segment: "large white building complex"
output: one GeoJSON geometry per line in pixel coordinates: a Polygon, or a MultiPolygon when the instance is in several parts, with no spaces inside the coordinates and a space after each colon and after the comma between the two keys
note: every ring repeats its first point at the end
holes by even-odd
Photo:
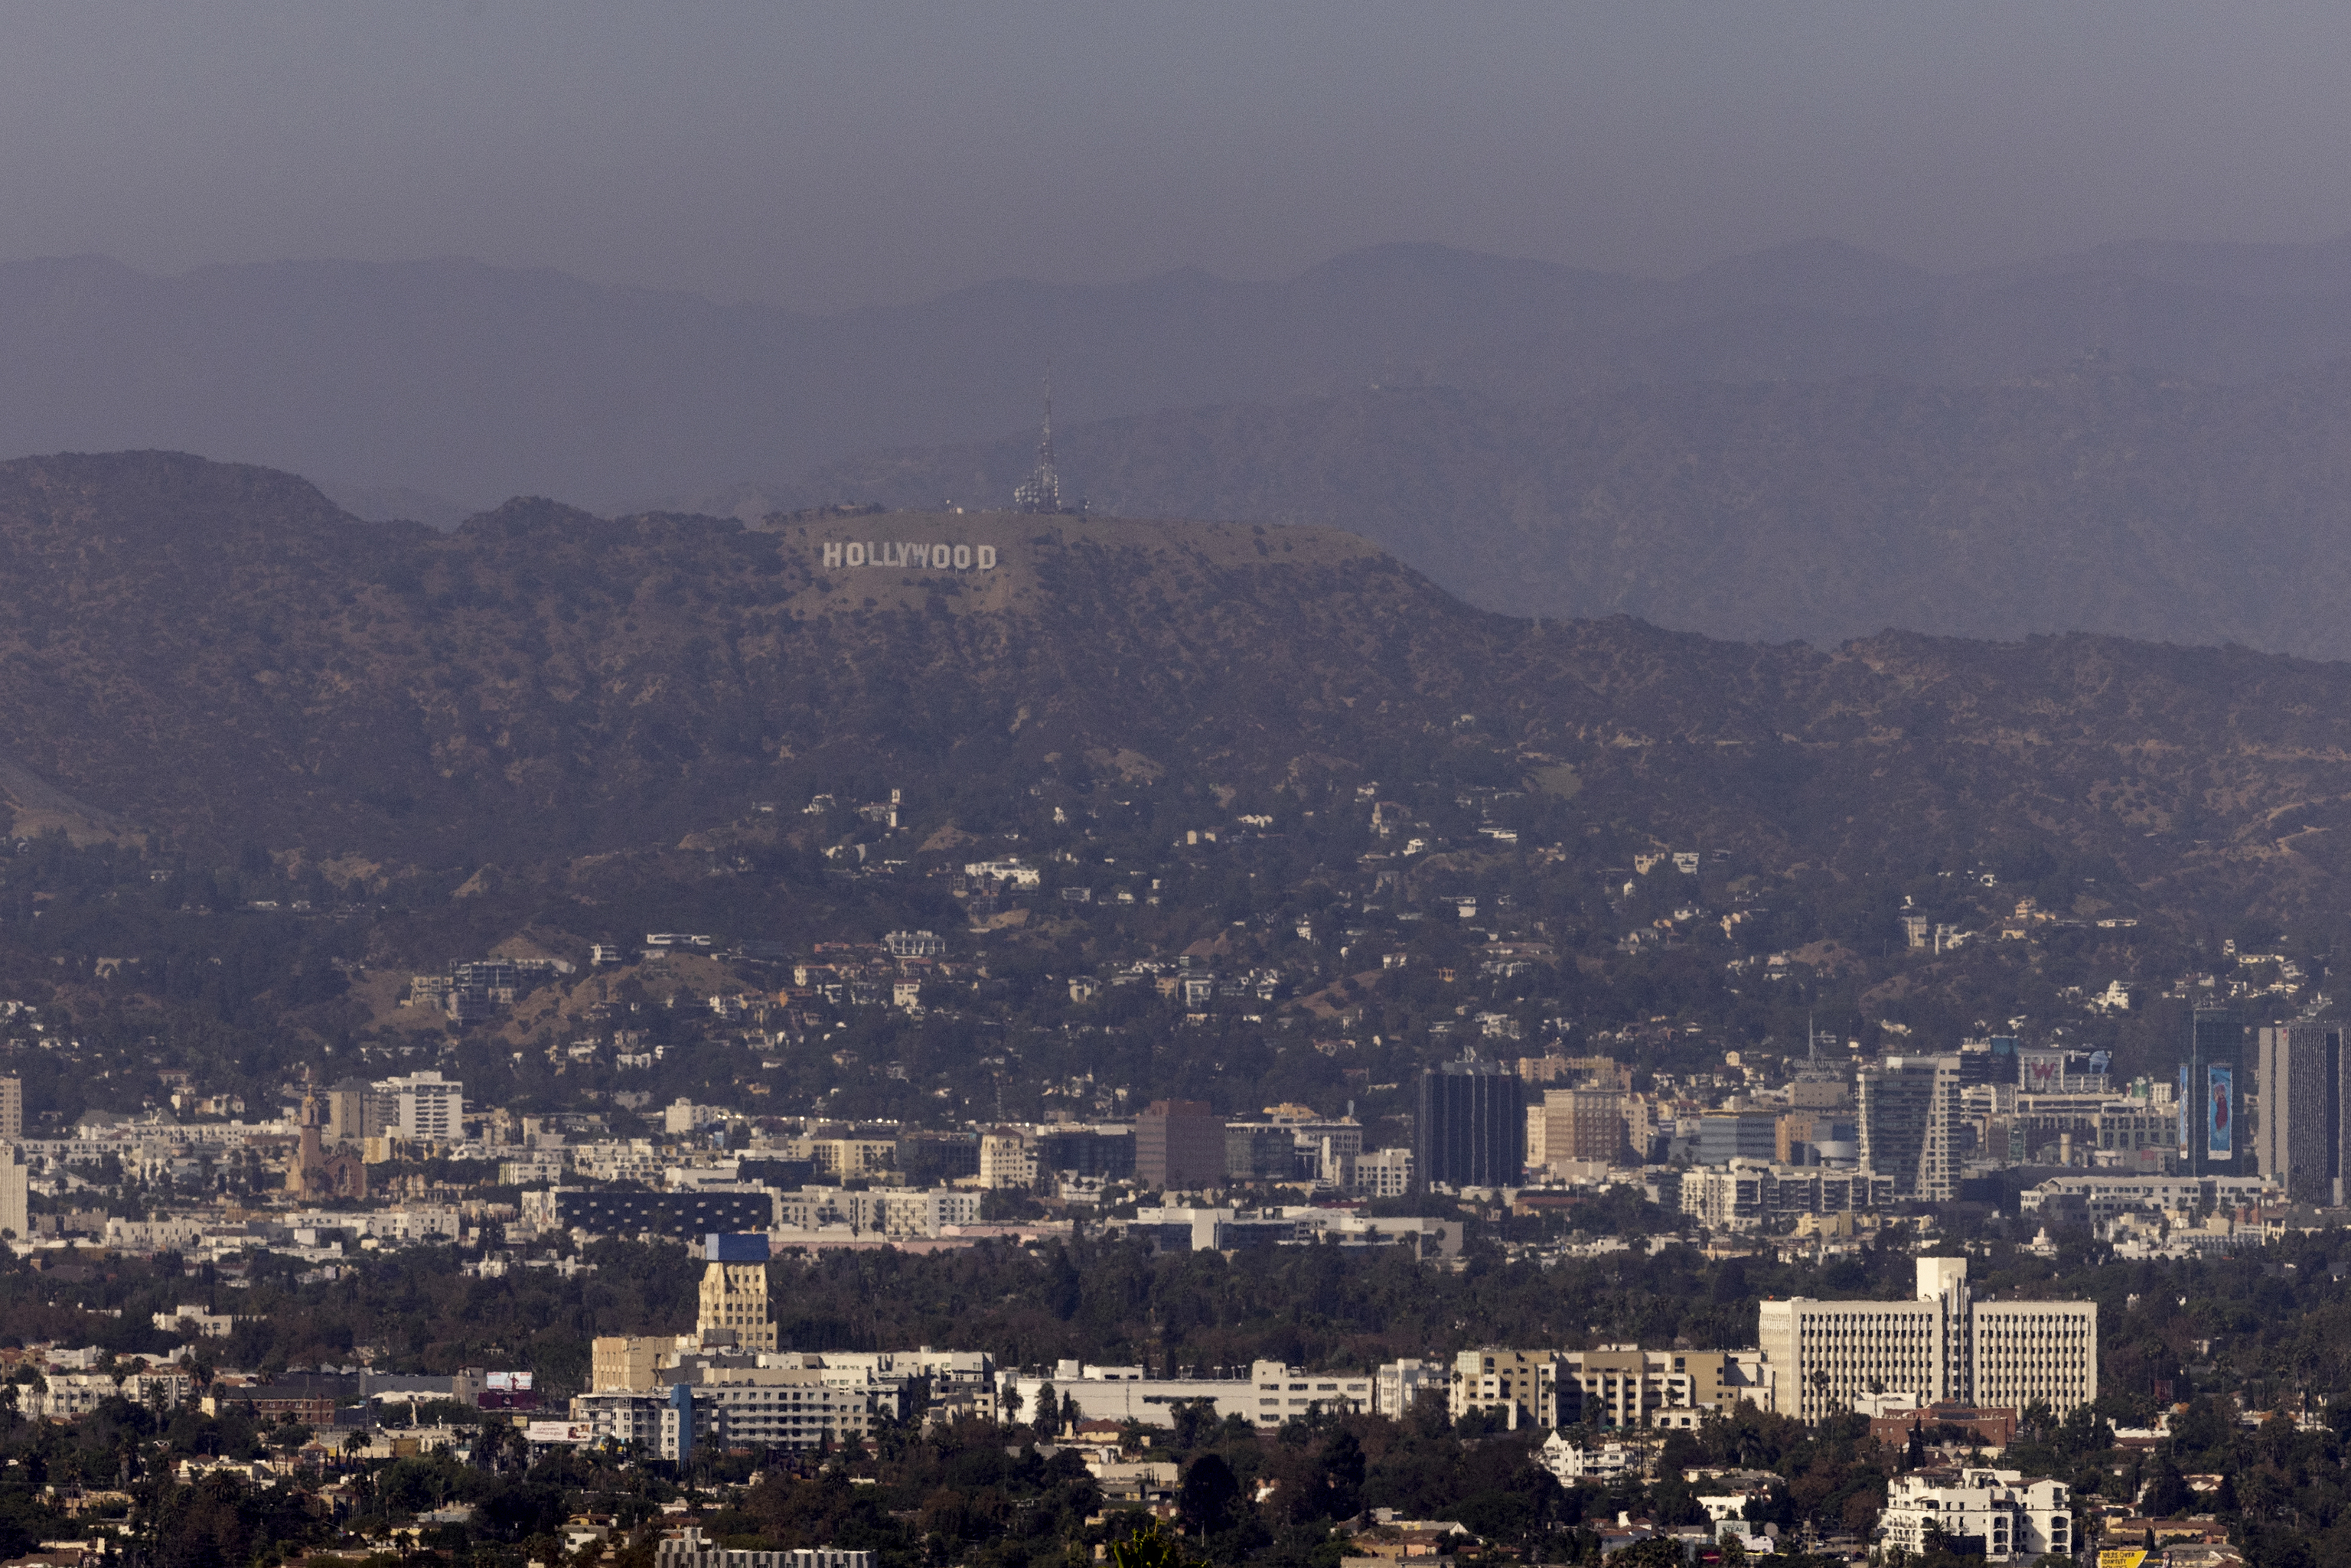
{"type": "Polygon", "coordinates": [[[1768,1408],[1810,1421],[1855,1406],[1866,1395],[1907,1394],[1920,1404],[1954,1403],[2018,1408],[2043,1400],[2060,1416],[2094,1399],[2097,1391],[2096,1305],[2091,1301],[1975,1301],[1968,1288],[1965,1259],[1923,1258],[1917,1260],[1917,1299],[1906,1301],[1785,1300],[1761,1303],[1758,1331],[1768,1408]]]}
{"type": "Polygon", "coordinates": [[[1253,1362],[1249,1377],[1176,1378],[1146,1377],[1143,1366],[1101,1366],[1066,1359],[1058,1363],[1051,1376],[1021,1373],[1004,1381],[1019,1400],[1017,1413],[1021,1419],[1034,1416],[1043,1397],[1050,1396],[1081,1420],[1133,1420],[1145,1426],[1172,1427],[1177,1406],[1207,1402],[1219,1420],[1238,1416],[1256,1426],[1271,1428],[1305,1416],[1313,1406],[1332,1415],[1371,1413],[1374,1399],[1374,1378],[1364,1373],[1308,1373],[1278,1362],[1253,1362]]]}
{"type": "Polygon", "coordinates": [[[1930,1528],[1949,1550],[1970,1555],[1980,1554],[1988,1563],[2029,1562],[2047,1554],[2070,1557],[2074,1542],[2068,1487],[2049,1479],[2026,1481],[2018,1471],[1968,1468],[1960,1472],[1958,1485],[1944,1484],[1927,1475],[1905,1475],[1894,1479],[1882,1519],[1884,1546],[1922,1555],[1928,1548],[1930,1528]]]}

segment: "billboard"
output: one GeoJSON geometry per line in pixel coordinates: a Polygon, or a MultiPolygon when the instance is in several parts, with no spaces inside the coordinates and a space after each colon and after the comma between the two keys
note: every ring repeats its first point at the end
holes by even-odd
{"type": "Polygon", "coordinates": [[[493,1371],[486,1374],[484,1385],[486,1390],[500,1392],[527,1391],[533,1387],[533,1373],[527,1371],[493,1371]]]}
{"type": "Polygon", "coordinates": [[[2067,1053],[2062,1051],[2028,1050],[2017,1052],[2019,1083],[2023,1092],[2031,1093],[2053,1093],[2061,1092],[2067,1065],[2067,1053]]]}
{"type": "Polygon", "coordinates": [[[2180,1156],[2184,1161],[2191,1157],[2190,1134],[2193,1102],[2190,1092],[2189,1068],[2185,1062],[2179,1067],[2178,1096],[2179,1114],[2179,1127],[2178,1143],[2180,1156]]]}
{"type": "Polygon", "coordinates": [[[526,1439],[532,1443],[581,1444],[594,1441],[593,1425],[557,1420],[533,1420],[526,1425],[526,1439]]]}
{"type": "Polygon", "coordinates": [[[768,1237],[763,1233],[727,1234],[709,1233],[705,1235],[705,1258],[706,1261],[736,1263],[764,1263],[769,1260],[768,1237]]]}
{"type": "Polygon", "coordinates": [[[2144,1548],[2115,1549],[2101,1549],[2098,1554],[2098,1568],[2139,1568],[2150,1555],[2144,1548]]]}
{"type": "Polygon", "coordinates": [[[2233,1068],[2227,1063],[2208,1066],[2208,1115],[2207,1147],[2210,1159],[2216,1161],[2233,1158],[2233,1068]]]}

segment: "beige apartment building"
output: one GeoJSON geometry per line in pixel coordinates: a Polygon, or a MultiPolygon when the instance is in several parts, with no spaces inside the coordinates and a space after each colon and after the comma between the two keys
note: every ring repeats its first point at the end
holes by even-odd
{"type": "Polygon", "coordinates": [[[1559,1359],[1557,1352],[1489,1347],[1458,1352],[1449,1385],[1448,1413],[1455,1420],[1472,1413],[1499,1414],[1510,1430],[1528,1425],[1556,1427],[1556,1379],[1559,1359]]]}
{"type": "Polygon", "coordinates": [[[1527,1107],[1526,1165],[1531,1170],[1577,1164],[1621,1164],[1626,1149],[1626,1126],[1622,1096],[1612,1091],[1580,1089],[1551,1089],[1544,1092],[1540,1103],[1527,1107]]]}

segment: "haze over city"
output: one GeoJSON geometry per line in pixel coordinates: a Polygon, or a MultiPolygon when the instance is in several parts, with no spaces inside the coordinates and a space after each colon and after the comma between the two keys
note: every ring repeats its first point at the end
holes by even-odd
{"type": "Polygon", "coordinates": [[[1235,278],[1277,278],[1365,245],[1411,240],[1662,277],[1792,240],[1831,237],[1943,272],[2126,241],[2312,241],[2351,230],[2351,174],[2334,153],[2351,129],[2338,69],[2351,23],[2325,5],[2237,11],[2197,5],[1626,7],[1338,5],[637,7],[473,3],[371,8],[139,5],[14,9],[0,82],[0,182],[10,258],[100,253],[149,271],[290,258],[406,260],[453,256],[816,312],[912,301],[998,277],[1104,285],[1190,266],[1235,278]]]}
{"type": "Polygon", "coordinates": [[[2351,1560],[2351,1071],[2334,956],[2351,943],[2350,18],[2338,8],[2153,5],[0,5],[0,1568],[2308,1568],[2351,1560]]]}

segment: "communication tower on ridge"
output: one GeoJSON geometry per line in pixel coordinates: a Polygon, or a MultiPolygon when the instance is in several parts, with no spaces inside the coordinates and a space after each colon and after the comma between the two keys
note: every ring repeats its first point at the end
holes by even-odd
{"type": "Polygon", "coordinates": [[[1016,488],[1013,499],[1015,511],[1027,514],[1060,514],[1069,509],[1062,505],[1060,480],[1052,446],[1050,382],[1049,371],[1044,388],[1044,415],[1037,465],[1029,479],[1016,488]]]}

